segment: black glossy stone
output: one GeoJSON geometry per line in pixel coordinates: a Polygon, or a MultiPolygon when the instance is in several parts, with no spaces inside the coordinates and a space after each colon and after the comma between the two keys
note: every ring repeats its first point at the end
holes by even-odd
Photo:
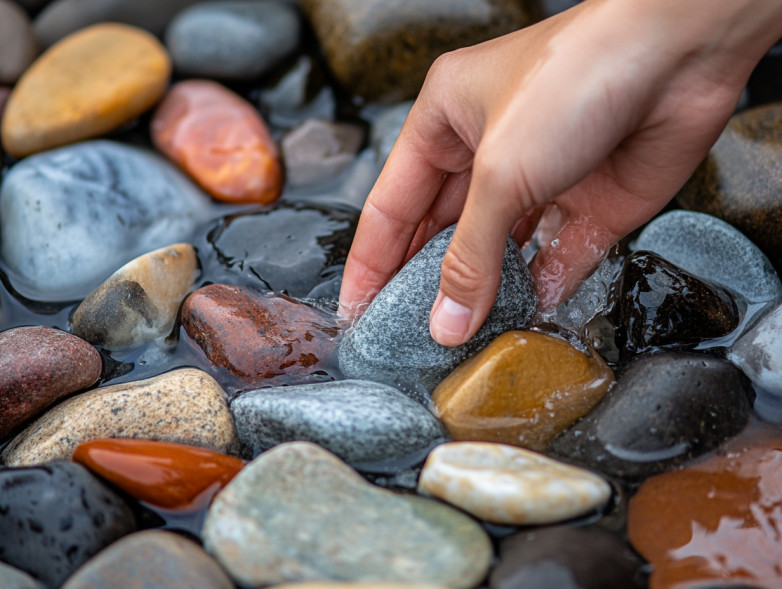
{"type": "Polygon", "coordinates": [[[283,203],[263,211],[233,215],[221,218],[206,236],[212,250],[211,260],[205,260],[205,272],[215,281],[235,283],[238,276],[244,284],[287,293],[294,297],[317,296],[338,297],[342,271],[355,231],[358,214],[351,210],[307,204],[289,204],[283,203]],[[320,286],[316,293],[309,293],[320,286]]]}
{"type": "Polygon", "coordinates": [[[47,587],[57,587],[82,564],[106,546],[137,529],[132,509],[121,498],[92,475],[82,466],[68,462],[57,462],[38,467],[10,468],[0,470],[0,560],[27,572],[38,579],[47,587]]]}
{"type": "MultiPolygon", "coordinates": [[[[725,336],[738,327],[740,320],[738,307],[731,294],[719,286],[711,285],[651,252],[640,251],[632,254],[626,258],[620,278],[616,302],[608,318],[616,324],[615,344],[620,356],[629,356],[656,349],[683,349],[695,346],[701,342],[725,336]]],[[[604,331],[605,324],[599,319],[588,324],[590,331],[604,331]]],[[[608,357],[609,361],[617,361],[612,357],[608,357]]]]}
{"type": "Polygon", "coordinates": [[[685,352],[669,352],[658,354],[646,354],[633,359],[619,377],[616,385],[593,411],[559,436],[550,447],[552,453],[560,458],[594,468],[611,476],[629,479],[640,479],[664,471],[715,448],[742,429],[749,420],[754,394],[747,378],[729,362],[709,355],[685,352]]]}
{"type": "Polygon", "coordinates": [[[617,536],[596,526],[574,527],[557,526],[521,532],[505,539],[500,545],[500,560],[490,575],[489,584],[490,589],[631,589],[646,587],[640,569],[644,562],[617,536]]]}

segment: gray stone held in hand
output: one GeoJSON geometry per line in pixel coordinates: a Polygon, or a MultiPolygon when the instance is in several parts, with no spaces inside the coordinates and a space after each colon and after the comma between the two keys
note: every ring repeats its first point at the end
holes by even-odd
{"type": "Polygon", "coordinates": [[[429,392],[458,365],[504,332],[526,327],[534,315],[537,305],[532,277],[515,242],[508,236],[503,260],[502,277],[496,300],[487,319],[476,335],[465,344],[451,348],[442,346],[433,340],[429,331],[429,315],[438,292],[441,264],[455,228],[454,224],[438,234],[416,254],[381,291],[342,341],[339,350],[339,367],[345,376],[390,383],[408,393],[423,385],[429,392]]]}

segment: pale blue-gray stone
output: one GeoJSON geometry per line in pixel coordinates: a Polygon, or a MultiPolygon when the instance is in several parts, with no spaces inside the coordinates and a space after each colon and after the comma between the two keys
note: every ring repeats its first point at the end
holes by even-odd
{"type": "Polygon", "coordinates": [[[413,101],[405,101],[383,110],[372,123],[370,138],[370,143],[375,152],[378,164],[381,168],[387,159],[399,135],[413,104],[413,101]]]}
{"type": "Polygon", "coordinates": [[[0,250],[14,288],[25,297],[40,301],[65,301],[83,298],[123,264],[142,254],[178,241],[187,241],[198,226],[214,215],[214,207],[208,197],[168,162],[149,151],[105,140],[81,143],[34,155],[16,164],[4,179],[0,193],[0,250]]]}
{"type": "Polygon", "coordinates": [[[506,331],[525,328],[535,314],[537,302],[531,275],[515,242],[508,236],[502,267],[502,277],[496,301],[486,321],[473,338],[463,345],[449,348],[434,342],[429,331],[429,315],[438,292],[441,263],[454,231],[455,225],[442,231],[420,250],[379,293],[340,344],[339,353],[340,369],[346,377],[372,380],[393,384],[407,393],[421,387],[431,392],[441,380],[463,361],[506,331]]]}
{"type": "Polygon", "coordinates": [[[750,303],[762,303],[771,306],[782,299],[782,283],[765,254],[742,233],[731,225],[713,216],[704,213],[680,210],[675,210],[664,214],[649,223],[632,245],[633,251],[644,250],[654,252],[672,263],[704,280],[726,287],[739,294],[750,303]]]}
{"type": "Polygon", "coordinates": [[[346,380],[340,381],[261,389],[244,393],[234,400],[231,407],[240,441],[252,450],[254,456],[284,442],[303,440],[319,444],[360,470],[380,471],[410,466],[421,461],[432,447],[446,438],[439,420],[422,405],[390,386],[368,381],[346,380]]]}
{"type": "Polygon", "coordinates": [[[171,22],[166,32],[165,40],[176,70],[180,75],[206,77],[231,80],[253,80],[278,63],[295,49],[299,43],[300,29],[299,17],[294,7],[274,0],[257,0],[259,1],[200,2],[180,12],[171,22]]]}
{"type": "Polygon", "coordinates": [[[742,370],[755,386],[757,395],[754,407],[756,411],[763,419],[777,423],[782,423],[782,305],[779,305],[759,320],[755,326],[735,342],[728,355],[728,359],[742,370]]]}
{"type": "Polygon", "coordinates": [[[29,575],[18,569],[4,563],[0,563],[0,586],[4,589],[44,589],[42,585],[29,575]]]}
{"type": "Polygon", "coordinates": [[[488,536],[476,522],[464,514],[439,502],[411,495],[400,495],[371,485],[327,450],[307,442],[290,442],[269,450],[248,464],[215,498],[209,509],[202,532],[204,546],[220,563],[240,587],[258,587],[288,582],[311,581],[420,583],[460,589],[470,589],[478,585],[487,572],[493,553],[488,536]]]}

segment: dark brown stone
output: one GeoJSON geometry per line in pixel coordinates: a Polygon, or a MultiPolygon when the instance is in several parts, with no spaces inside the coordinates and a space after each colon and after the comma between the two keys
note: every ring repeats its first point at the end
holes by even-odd
{"type": "Polygon", "coordinates": [[[540,10],[536,0],[385,0],[301,0],[300,4],[311,22],[335,77],[346,89],[367,99],[395,101],[415,96],[420,89],[427,71],[436,58],[443,53],[494,38],[531,24],[540,18],[540,10]]]}
{"type": "Polygon", "coordinates": [[[13,84],[38,55],[38,47],[29,18],[24,10],[14,2],[10,0],[0,0],[0,84],[13,84]]]}
{"type": "Polygon", "coordinates": [[[724,220],[743,232],[767,255],[778,271],[782,268],[782,158],[782,104],[777,103],[742,112],[732,118],[707,158],[677,196],[678,203],[684,208],[708,213],[724,220]]]}
{"type": "Polygon", "coordinates": [[[268,379],[276,379],[274,384],[293,383],[323,371],[333,365],[340,332],[335,319],[325,313],[281,295],[262,294],[248,287],[215,284],[203,287],[185,299],[181,313],[181,321],[187,335],[195,341],[212,363],[227,370],[233,375],[250,384],[257,385],[268,379]]]}
{"type": "Polygon", "coordinates": [[[5,438],[16,430],[27,420],[36,416],[58,399],[94,384],[101,374],[102,364],[100,355],[91,345],[77,337],[62,331],[46,327],[20,327],[0,332],[0,439],[5,438]]]}

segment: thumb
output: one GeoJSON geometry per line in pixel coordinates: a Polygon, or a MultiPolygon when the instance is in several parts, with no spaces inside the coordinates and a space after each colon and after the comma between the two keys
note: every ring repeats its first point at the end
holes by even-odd
{"type": "Polygon", "coordinates": [[[464,209],[442,262],[440,288],[430,315],[430,332],[434,340],[445,346],[456,346],[464,343],[474,336],[487,317],[495,301],[501,279],[502,262],[508,234],[523,211],[518,198],[508,193],[509,183],[501,180],[507,177],[501,171],[476,164],[473,167],[473,174],[464,209]]]}

